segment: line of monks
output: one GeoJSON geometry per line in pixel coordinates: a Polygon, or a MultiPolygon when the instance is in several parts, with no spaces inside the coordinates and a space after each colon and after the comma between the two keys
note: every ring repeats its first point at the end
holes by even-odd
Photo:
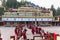
{"type": "MultiPolygon", "coordinates": [[[[33,35],[36,34],[41,34],[39,35],[43,38],[41,39],[44,39],[44,36],[46,38],[45,34],[46,36],[47,34],[47,32],[46,34],[42,28],[41,29],[39,25],[35,26],[36,25],[29,24],[25,25],[19,24],[20,25],[16,26],[15,31],[16,36],[16,40],[19,40],[21,36],[22,38],[22,35],[24,40],[30,40],[26,38],[28,37],[26,35],[27,29],[25,28],[31,29],[31,31],[33,35]]],[[[31,40],[33,40],[32,38],[31,40]]]]}

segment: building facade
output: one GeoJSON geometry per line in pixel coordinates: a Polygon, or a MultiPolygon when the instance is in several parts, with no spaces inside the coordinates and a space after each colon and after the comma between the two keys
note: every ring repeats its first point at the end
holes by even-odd
{"type": "Polygon", "coordinates": [[[21,7],[17,9],[10,9],[5,11],[4,15],[2,15],[2,17],[3,25],[8,26],[15,26],[21,23],[23,24],[32,23],[36,25],[40,24],[38,25],[43,26],[51,26],[53,21],[54,21],[54,19],[52,11],[47,9],[46,10],[40,9],[36,9],[32,7],[21,7]]]}
{"type": "Polygon", "coordinates": [[[60,26],[60,14],[59,16],[55,16],[54,19],[56,20],[53,21],[53,25],[56,26],[60,26]]]}

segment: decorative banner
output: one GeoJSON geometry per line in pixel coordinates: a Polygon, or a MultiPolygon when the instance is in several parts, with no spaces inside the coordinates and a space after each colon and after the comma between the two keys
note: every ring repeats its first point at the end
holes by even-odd
{"type": "Polygon", "coordinates": [[[53,19],[51,18],[37,18],[37,21],[53,21],[53,19]]]}
{"type": "Polygon", "coordinates": [[[2,18],[2,21],[35,21],[35,18],[2,18]]]}
{"type": "Polygon", "coordinates": [[[53,21],[53,19],[51,18],[2,18],[2,21],[53,21]]]}

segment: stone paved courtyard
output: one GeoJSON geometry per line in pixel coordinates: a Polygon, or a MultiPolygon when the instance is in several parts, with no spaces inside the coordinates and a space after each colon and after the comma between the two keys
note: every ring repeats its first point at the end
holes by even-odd
{"type": "MultiPolygon", "coordinates": [[[[1,26],[0,28],[3,40],[10,40],[10,36],[13,35],[15,35],[14,31],[15,27],[3,27],[1,26]]],[[[47,31],[52,33],[56,33],[60,34],[60,26],[57,27],[55,26],[51,27],[42,27],[41,26],[42,30],[43,28],[46,33],[47,31]]]]}

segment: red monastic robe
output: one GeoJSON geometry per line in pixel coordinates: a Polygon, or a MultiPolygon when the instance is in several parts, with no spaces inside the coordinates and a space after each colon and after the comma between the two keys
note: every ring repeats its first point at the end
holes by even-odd
{"type": "Polygon", "coordinates": [[[21,31],[22,32],[21,28],[20,27],[16,27],[15,29],[15,33],[18,37],[21,31]]]}
{"type": "Polygon", "coordinates": [[[26,30],[27,32],[26,28],[22,33],[23,38],[26,39],[27,39],[26,34],[26,30]]]}
{"type": "Polygon", "coordinates": [[[33,26],[32,29],[32,34],[34,34],[35,30],[33,26]]]}

